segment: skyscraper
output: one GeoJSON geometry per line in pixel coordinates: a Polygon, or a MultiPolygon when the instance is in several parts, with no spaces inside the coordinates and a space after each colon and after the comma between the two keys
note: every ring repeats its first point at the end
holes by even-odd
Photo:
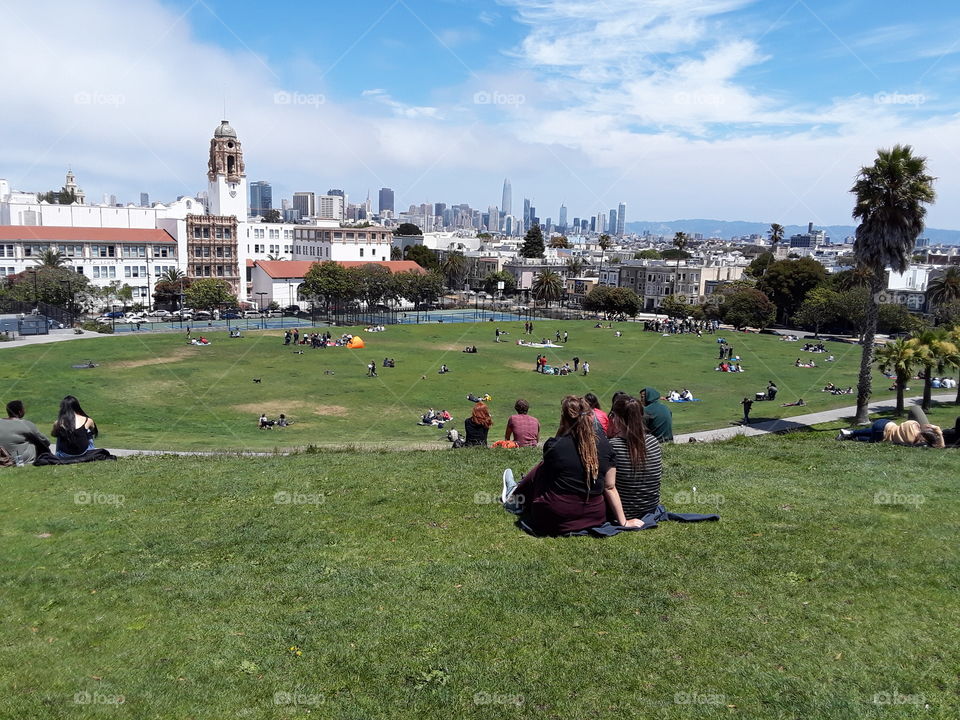
{"type": "Polygon", "coordinates": [[[394,191],[389,188],[381,188],[379,191],[378,210],[381,214],[385,211],[394,212],[394,191]]]}
{"type": "Polygon", "coordinates": [[[268,210],[272,209],[272,187],[267,181],[257,181],[249,184],[250,199],[249,214],[255,216],[264,216],[268,210]]]}
{"type": "Polygon", "coordinates": [[[558,228],[561,233],[566,232],[567,226],[567,209],[565,205],[561,204],[559,213],[558,228]]]}
{"type": "Polygon", "coordinates": [[[616,235],[620,236],[624,236],[625,224],[625,203],[620,203],[618,207],[618,215],[616,229],[616,235]]]}
{"type": "Polygon", "coordinates": [[[293,209],[296,210],[300,218],[306,218],[316,216],[316,197],[314,192],[293,192],[293,209]]]}
{"type": "Polygon", "coordinates": [[[609,214],[609,221],[607,231],[609,233],[615,233],[617,225],[618,220],[617,213],[617,209],[610,209],[609,214]]]}
{"type": "Polygon", "coordinates": [[[501,210],[506,217],[512,214],[512,188],[509,180],[505,178],[503,185],[501,210]]]}
{"type": "Polygon", "coordinates": [[[525,198],[523,202],[523,229],[524,231],[528,230],[531,226],[531,205],[529,199],[525,198]]]}
{"type": "Polygon", "coordinates": [[[140,192],[140,207],[150,207],[149,194],[145,192],[140,192]]]}

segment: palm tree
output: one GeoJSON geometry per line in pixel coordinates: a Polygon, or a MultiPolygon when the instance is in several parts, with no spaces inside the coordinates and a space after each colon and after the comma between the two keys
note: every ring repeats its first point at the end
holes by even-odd
{"type": "Polygon", "coordinates": [[[938,375],[942,375],[944,368],[948,365],[957,365],[960,360],[960,352],[955,344],[951,340],[950,334],[943,330],[933,329],[917,333],[907,341],[914,351],[917,361],[924,366],[924,386],[923,397],[921,406],[924,411],[928,411],[931,403],[932,378],[935,368],[938,375]]]}
{"type": "Polygon", "coordinates": [[[912,374],[913,365],[916,360],[916,350],[908,341],[902,338],[898,338],[877,351],[876,356],[881,372],[886,373],[892,371],[896,376],[895,382],[897,395],[896,416],[902,416],[904,409],[904,391],[907,383],[912,374]]]}
{"type": "Polygon", "coordinates": [[[158,278],[158,282],[165,282],[176,283],[185,277],[185,273],[178,268],[172,267],[163,272],[158,278]]]}
{"type": "Polygon", "coordinates": [[[903,272],[908,267],[916,239],[924,227],[925,205],[934,201],[933,177],[927,174],[926,158],[914,155],[910,146],[897,145],[890,150],[880,149],[872,166],[862,167],[851,191],[857,196],[853,214],[860,222],[856,230],[854,252],[858,263],[872,271],[870,299],[867,307],[863,347],[859,376],[856,423],[868,422],[868,404],[872,389],[871,374],[874,350],[874,341],[879,315],[879,294],[884,288],[886,267],[890,267],[897,272],[903,272]]]}
{"type": "Polygon", "coordinates": [[[776,223],[772,223],[768,232],[771,242],[771,251],[775,256],[778,244],[784,239],[785,228],[780,224],[776,223]]]}
{"type": "Polygon", "coordinates": [[[537,274],[533,282],[531,290],[535,301],[543,301],[547,307],[549,302],[559,300],[562,296],[564,289],[564,283],[561,277],[557,272],[546,269],[537,274]]]}
{"type": "Polygon", "coordinates": [[[581,274],[585,266],[584,260],[580,257],[572,257],[567,260],[565,265],[567,277],[575,277],[581,274]]]}
{"type": "Polygon", "coordinates": [[[602,271],[602,266],[605,252],[610,248],[612,244],[610,236],[607,234],[601,234],[598,240],[598,244],[601,250],[601,258],[598,270],[598,284],[599,282],[599,278],[602,271]]]}
{"type": "Polygon", "coordinates": [[[462,290],[467,268],[466,260],[463,253],[459,251],[453,251],[448,253],[441,267],[441,271],[444,277],[448,290],[453,291],[462,290]]]}
{"type": "Polygon", "coordinates": [[[677,256],[674,281],[673,295],[677,295],[678,284],[679,280],[679,264],[681,257],[681,255],[687,246],[689,241],[687,234],[681,231],[676,233],[673,240],[674,247],[679,251],[677,256]]]}
{"type": "Polygon", "coordinates": [[[934,278],[929,281],[927,291],[927,296],[928,304],[932,306],[936,306],[958,300],[960,300],[960,268],[952,266],[947,269],[945,273],[934,278]]]}
{"type": "Polygon", "coordinates": [[[42,267],[49,267],[58,268],[69,264],[70,260],[62,252],[49,249],[44,250],[37,256],[33,259],[42,267]]]}

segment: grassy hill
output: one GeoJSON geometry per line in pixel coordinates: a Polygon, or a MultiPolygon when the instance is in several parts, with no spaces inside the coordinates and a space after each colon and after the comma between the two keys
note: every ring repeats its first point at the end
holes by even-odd
{"type": "Polygon", "coordinates": [[[720,512],[720,523],[676,524],[608,539],[535,539],[522,534],[494,502],[503,465],[524,469],[538,457],[534,451],[340,452],[261,458],[134,458],[108,464],[4,471],[0,491],[3,512],[0,577],[5,610],[0,617],[1,717],[280,718],[304,716],[347,719],[518,718],[956,718],[960,696],[960,624],[956,453],[833,442],[831,432],[667,448],[663,499],[675,511],[720,512]]]}
{"type": "MultiPolygon", "coordinates": [[[[597,393],[606,408],[617,389],[635,393],[648,384],[661,390],[688,388],[703,402],[671,405],[677,432],[723,427],[741,417],[740,399],[765,389],[770,378],[780,386],[779,403],[756,403],[751,416],[757,421],[853,404],[855,398],[820,393],[824,384],[855,385],[861,348],[843,343],[827,343],[837,362],[825,363],[826,356],[800,352],[799,343],[786,343],[767,335],[723,333],[743,360],[744,373],[715,373],[718,347],[715,336],[668,336],[644,332],[635,322],[616,325],[625,335],[616,339],[613,329],[596,329],[591,322],[536,322],[536,339],[567,329],[571,340],[561,348],[545,350],[551,364],[563,364],[576,356],[591,363],[591,375],[545,376],[532,372],[539,349],[517,347],[523,323],[503,323],[507,342],[494,343],[494,323],[391,326],[385,333],[363,334],[368,346],[363,350],[305,348],[302,356],[283,346],[280,331],[251,332],[240,340],[228,340],[225,332],[212,333],[210,347],[189,346],[180,334],[149,334],[0,349],[0,380],[6,400],[18,396],[26,402],[29,416],[45,429],[52,425],[60,399],[67,393],[76,395],[101,428],[100,446],[147,449],[268,449],[334,444],[443,447],[443,432],[415,425],[428,407],[449,409],[459,429],[470,408],[466,393],[492,394],[493,438],[500,437],[517,396],[526,398],[545,429],[555,429],[560,399],[567,394],[597,393]],[[297,422],[290,429],[258,431],[255,421],[262,411],[275,418],[281,411],[297,422]],[[780,408],[780,403],[800,398],[807,400],[807,408],[780,408]],[[796,357],[822,365],[814,370],[793,367],[796,357]],[[366,363],[377,362],[379,378],[366,378],[366,363]],[[90,360],[100,366],[90,370],[70,367],[90,360]],[[395,358],[397,368],[381,368],[383,357],[395,358]],[[477,355],[461,353],[465,345],[477,345],[477,355]],[[437,375],[441,363],[451,367],[450,374],[437,375]]],[[[888,380],[876,374],[876,399],[891,396],[888,380]]]]}

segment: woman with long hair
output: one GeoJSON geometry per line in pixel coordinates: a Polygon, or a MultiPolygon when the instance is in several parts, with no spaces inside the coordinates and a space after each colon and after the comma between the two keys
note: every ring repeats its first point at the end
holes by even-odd
{"type": "MultiPolygon", "coordinates": [[[[530,472],[516,488],[505,487],[504,496],[508,504],[519,497],[523,496],[522,523],[535,535],[560,535],[581,531],[604,524],[610,516],[622,525],[638,526],[640,521],[627,521],[617,492],[613,450],[605,437],[597,429],[593,409],[582,397],[566,396],[561,403],[560,425],[555,436],[544,443],[543,461],[530,472]]],[[[505,472],[505,486],[510,484],[505,472]]]]}
{"type": "Polygon", "coordinates": [[[643,416],[643,406],[640,401],[627,395],[620,395],[615,401],[610,414],[610,443],[615,455],[616,485],[622,504],[624,515],[629,519],[638,519],[655,510],[660,503],[660,494],[662,471],[662,452],[660,443],[653,435],[646,432],[643,416]]]}
{"type": "Polygon", "coordinates": [[[89,450],[95,449],[94,440],[98,434],[96,423],[82,409],[76,397],[68,394],[61,402],[58,417],[53,426],[51,433],[57,440],[57,447],[56,456],[61,457],[73,457],[82,455],[89,450]]]}
{"type": "Polygon", "coordinates": [[[464,425],[465,429],[465,446],[482,447],[487,447],[488,431],[492,424],[492,419],[490,415],[486,404],[482,402],[477,402],[474,406],[471,415],[465,419],[464,425]]]}

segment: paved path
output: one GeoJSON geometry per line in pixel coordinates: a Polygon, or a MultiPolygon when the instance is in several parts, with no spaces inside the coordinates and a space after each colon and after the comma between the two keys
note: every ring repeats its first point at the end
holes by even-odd
{"type": "Polygon", "coordinates": [[[65,329],[57,329],[51,330],[47,335],[18,335],[16,339],[4,342],[0,342],[0,349],[20,347],[30,345],[60,342],[78,339],[82,339],[116,337],[110,334],[102,334],[85,330],[82,334],[76,334],[73,329],[67,328],[65,329]]]}
{"type": "MultiPolygon", "coordinates": [[[[856,405],[853,406],[786,418],[754,423],[747,426],[735,425],[729,427],[691,433],[675,436],[675,443],[684,443],[693,440],[700,442],[710,442],[729,439],[738,435],[751,436],[807,428],[813,425],[850,418],[851,422],[856,412],[856,405]]],[[[870,411],[874,413],[884,410],[894,410],[896,401],[884,400],[869,404],[870,411]]],[[[952,402],[957,398],[956,391],[949,394],[932,395],[932,400],[938,402],[952,402]]],[[[904,397],[904,402],[906,407],[922,400],[922,396],[904,397]]],[[[761,402],[754,406],[762,407],[765,403],[761,402]]]]}

